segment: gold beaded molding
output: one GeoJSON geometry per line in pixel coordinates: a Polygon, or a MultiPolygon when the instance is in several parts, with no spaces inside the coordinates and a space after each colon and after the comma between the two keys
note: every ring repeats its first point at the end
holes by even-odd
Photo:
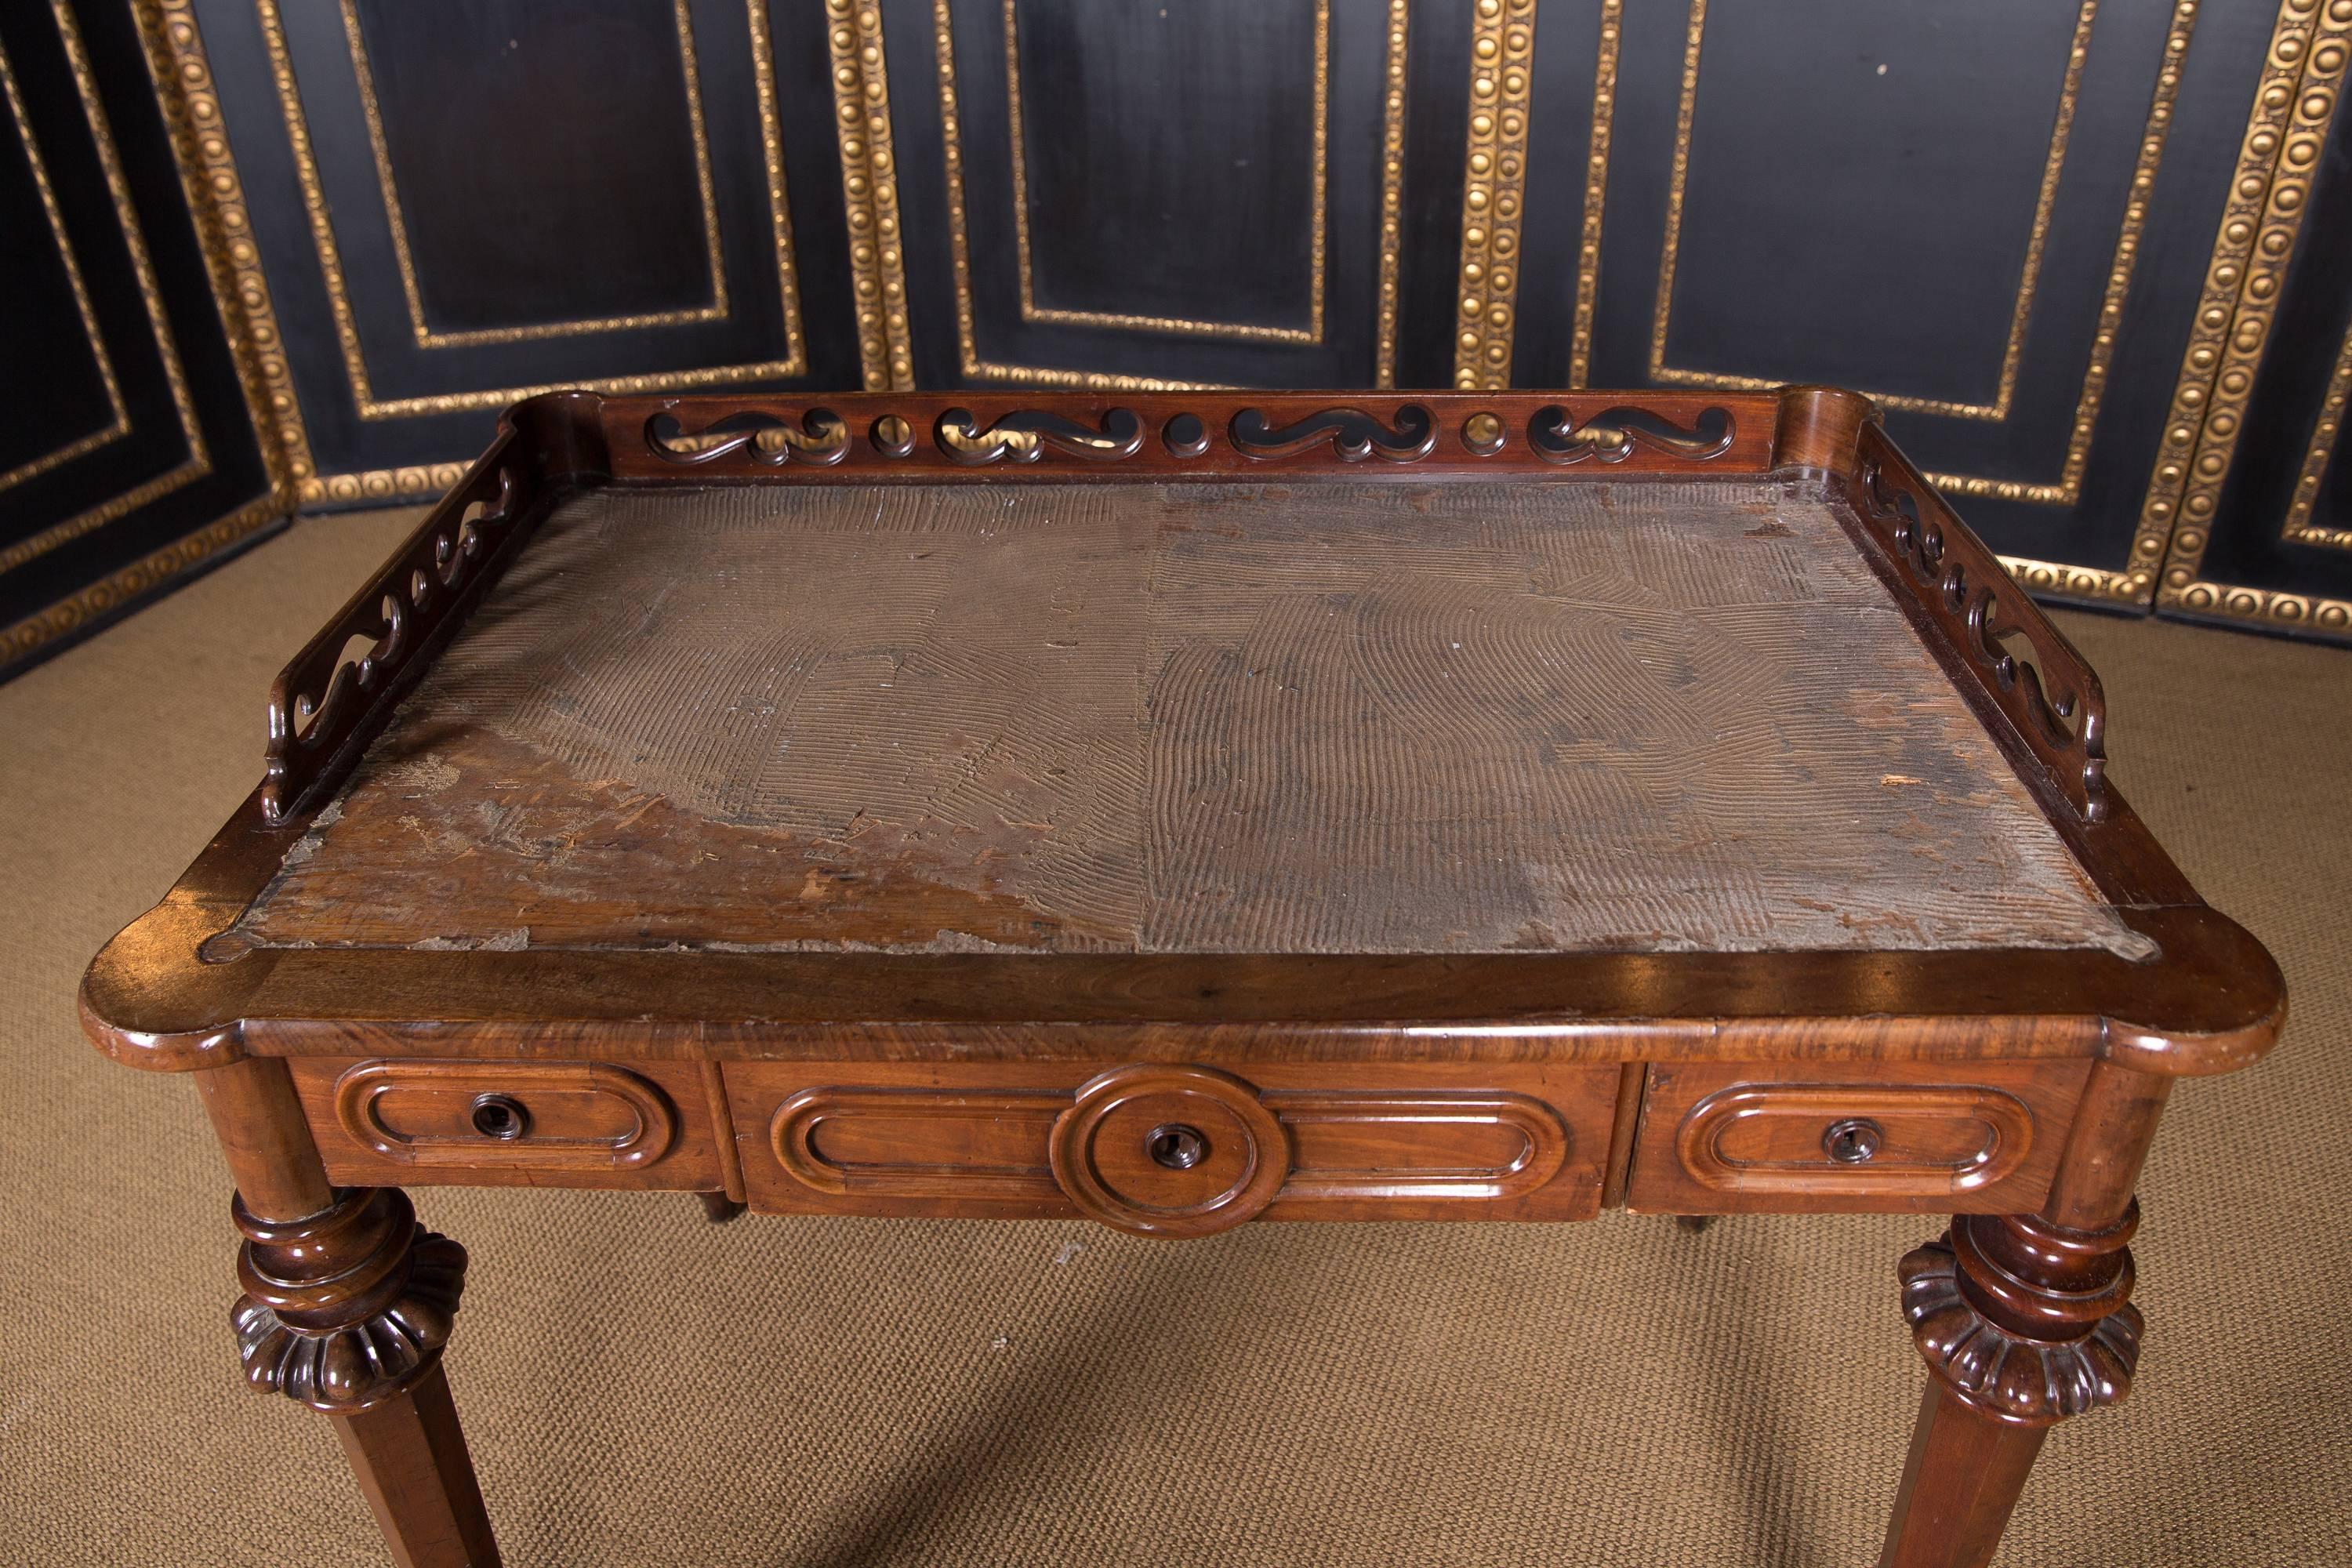
{"type": "MultiPolygon", "coordinates": [[[[881,23],[877,0],[827,0],[826,14],[863,378],[866,390],[910,390],[914,383],[881,23]]],[[[752,0],[755,26],[764,31],[763,5],[752,0]]]]}
{"type": "Polygon", "coordinates": [[[2352,632],[2352,603],[2207,582],[2200,571],[2296,241],[2352,50],[2352,0],[2284,0],[2279,11],[2141,519],[2135,552],[2145,558],[2162,549],[2164,564],[2155,600],[2160,608],[2343,635],[2352,632]]]}
{"type": "Polygon", "coordinates": [[[1535,15],[1533,0],[1476,0],[1472,42],[1470,114],[1463,212],[1455,385],[1466,389],[1504,389],[1509,386],[1524,195],[1535,15]]]}
{"type": "Polygon", "coordinates": [[[221,551],[276,521],[286,512],[275,490],[248,502],[235,511],[26,618],[0,629],[0,671],[34,655],[45,646],[72,634],[111,611],[199,565],[221,551]]]}
{"type": "Polygon", "coordinates": [[[153,84],[169,127],[177,168],[211,276],[213,290],[270,477],[284,503],[313,499],[316,471],[237,172],[227,141],[219,100],[192,9],[192,0],[141,0],[136,14],[153,84]]]}

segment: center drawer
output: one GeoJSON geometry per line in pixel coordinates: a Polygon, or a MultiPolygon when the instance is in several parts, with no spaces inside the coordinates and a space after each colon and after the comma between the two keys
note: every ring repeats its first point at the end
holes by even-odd
{"type": "Polygon", "coordinates": [[[1249,1063],[1225,1068],[1171,1064],[725,1062],[723,1073],[751,1205],[772,1212],[1035,1217],[1083,1215],[1142,1235],[1204,1235],[1255,1216],[1281,1219],[1573,1219],[1596,1214],[1620,1071],[1617,1065],[1383,1065],[1375,1076],[1351,1072],[1345,1064],[1249,1063]]]}

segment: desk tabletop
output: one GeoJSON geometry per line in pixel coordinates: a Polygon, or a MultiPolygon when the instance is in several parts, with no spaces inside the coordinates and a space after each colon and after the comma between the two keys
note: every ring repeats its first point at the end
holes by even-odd
{"type": "Polygon", "coordinates": [[[236,928],[262,945],[1308,953],[2043,947],[2149,951],[2106,905],[1848,537],[1820,483],[1735,478],[1717,481],[1035,487],[843,485],[588,490],[559,503],[236,928]]]}
{"type": "Polygon", "coordinates": [[[261,1054],[968,1057],[978,1052],[1206,1061],[1242,1052],[1394,1056],[2121,1055],[2162,1072],[2226,1070],[2266,1047],[2283,1006],[2276,966],[2247,933],[2205,905],[2106,780],[2097,679],[1849,393],[1744,394],[856,394],[827,399],[541,396],[515,407],[486,457],[285,672],[271,695],[266,779],[163,902],[100,952],[82,987],[85,1024],[120,1058],[179,1069],[261,1054]]]}

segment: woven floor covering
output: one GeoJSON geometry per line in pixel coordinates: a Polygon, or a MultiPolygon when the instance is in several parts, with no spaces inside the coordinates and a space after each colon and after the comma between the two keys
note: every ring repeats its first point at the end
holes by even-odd
{"type": "MultiPolygon", "coordinates": [[[[1894,1262],[1934,1226],[1908,1217],[1731,1218],[1694,1237],[1664,1218],[1612,1214],[1583,1226],[1266,1225],[1180,1246],[1129,1239],[1089,1225],[769,1219],[709,1226],[690,1195],[419,1190],[420,1214],[475,1258],[447,1364],[509,1564],[1382,1565],[1863,1565],[1874,1561],[1923,1373],[1897,1313],[1894,1262]]],[[[0,692],[0,1563],[362,1564],[386,1561],[325,1420],[246,1390],[234,1370],[229,1182],[190,1087],[102,1061],[76,1027],[74,986],[94,949],[156,898],[259,776],[263,696],[275,671],[414,521],[394,513],[306,522],[0,692]]],[[[2287,972],[2294,1017],[2274,1055],[2242,1076],[2180,1086],[2141,1187],[2140,1293],[2150,1328],[2131,1401],[2063,1426],[2046,1447],[2000,1561],[2032,1566],[2340,1563],[2352,1521],[2352,1362],[2342,1352],[2352,1240],[2337,1206],[2352,1184],[2352,974],[2341,947],[2352,871],[2352,654],[2209,630],[2068,614],[2062,621],[2106,679],[2116,779],[2207,896],[2268,942],[2287,972]]]]}

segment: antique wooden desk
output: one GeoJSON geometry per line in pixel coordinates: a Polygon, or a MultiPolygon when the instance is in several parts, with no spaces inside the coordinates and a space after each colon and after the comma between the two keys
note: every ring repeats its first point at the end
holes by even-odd
{"type": "Polygon", "coordinates": [[[396,1558],[415,1564],[496,1559],[442,1364],[467,1254],[416,1225],[404,1184],[460,1183],[682,1189],[773,1214],[1092,1217],[1144,1236],[1198,1237],[1254,1219],[1573,1219],[1615,1205],[1671,1213],[1888,1209],[1957,1216],[1900,1264],[1901,1302],[1930,1373],[1882,1563],[1915,1568],[1985,1563],[2050,1425],[2125,1395],[2137,1355],[2131,1190],[2173,1079],[2242,1067],[2274,1038],[2283,984],[2263,949],[2200,900],[2105,779],[2097,681],[1847,393],[1802,387],[1776,395],[845,395],[823,401],[540,397],[513,409],[486,457],[276,685],[264,782],[169,895],[97,956],[82,989],[88,1032],[116,1060],[193,1075],[233,1170],[246,1375],[331,1415],[396,1558]]]}

